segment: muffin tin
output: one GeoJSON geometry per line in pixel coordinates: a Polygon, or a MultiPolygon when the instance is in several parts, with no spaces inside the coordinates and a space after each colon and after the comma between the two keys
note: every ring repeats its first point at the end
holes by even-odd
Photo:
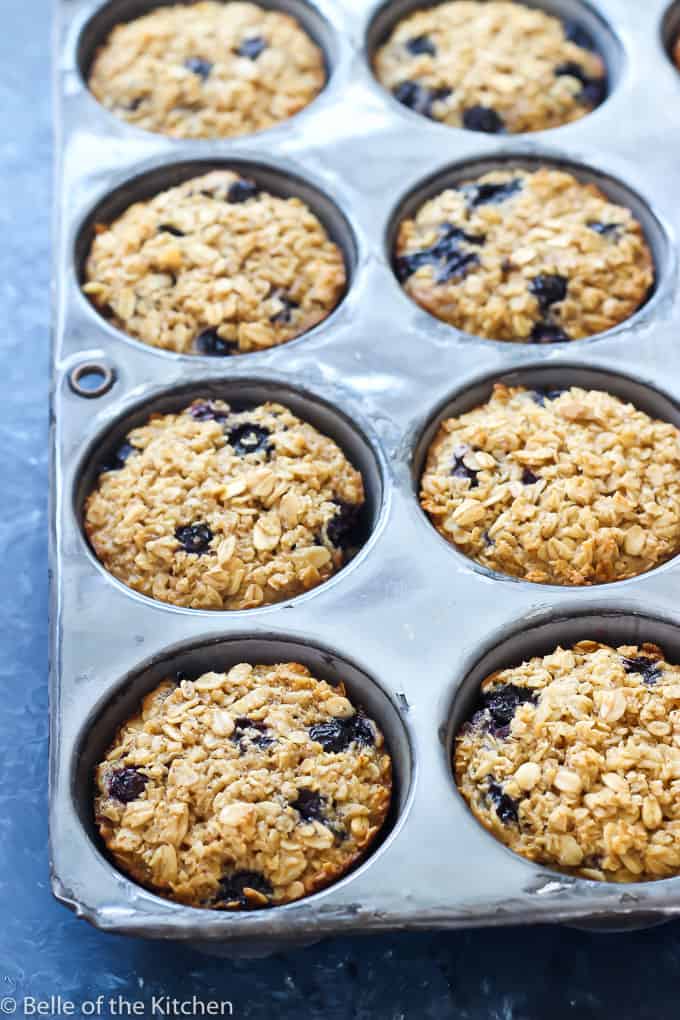
{"type": "Polygon", "coordinates": [[[608,0],[593,7],[571,0],[537,4],[589,29],[608,61],[612,94],[598,110],[568,126],[527,136],[486,136],[433,123],[398,105],[373,78],[369,55],[397,17],[419,5],[411,0],[379,6],[366,0],[266,0],[297,15],[325,50],[329,73],[327,88],[304,112],[264,133],[232,140],[185,142],[147,133],[115,119],[89,95],[82,77],[94,48],[113,23],[157,6],[147,0],[59,0],[56,65],[58,190],[55,230],[52,426],[50,835],[53,889],[58,899],[104,931],[191,941],[220,954],[257,954],[339,933],[558,921],[621,928],[680,916],[680,877],[621,887],[565,876],[523,860],[501,846],[471,816],[454,786],[450,761],[452,739],[481,679],[491,671],[584,637],[615,643],[658,642],[672,661],[680,661],[679,558],[635,579],[589,588],[543,586],[496,575],[463,557],[436,533],[417,503],[417,481],[428,441],[441,418],[485,400],[494,379],[539,386],[596,385],[632,400],[647,412],[680,425],[680,302],[676,294],[678,209],[675,138],[680,137],[680,75],[668,58],[669,39],[680,26],[680,6],[652,0],[644,5],[608,0]],[[90,808],[92,765],[136,703],[168,670],[227,667],[237,661],[269,662],[297,658],[326,680],[341,678],[385,731],[395,765],[396,801],[381,843],[358,868],[331,887],[296,903],[267,910],[225,914],[179,906],[141,888],[112,867],[96,837],[90,808]],[[151,601],[118,584],[95,560],[81,531],[82,502],[103,453],[152,410],[180,407],[199,394],[241,402],[278,398],[335,438],[363,472],[369,494],[364,547],[353,561],[325,584],[291,601],[257,610],[221,612],[187,610],[151,601]],[[269,351],[221,359],[162,352],[130,339],[107,323],[79,291],[82,262],[94,216],[110,216],[130,202],[215,165],[234,166],[281,192],[302,195],[343,248],[350,272],[347,295],[331,316],[304,336],[269,351]],[[652,245],[658,275],[654,295],[634,317],[598,338],[546,346],[483,340],[460,333],[415,305],[400,288],[391,269],[390,247],[398,218],[438,186],[508,162],[532,166],[546,162],[568,167],[634,209],[652,245]]]}

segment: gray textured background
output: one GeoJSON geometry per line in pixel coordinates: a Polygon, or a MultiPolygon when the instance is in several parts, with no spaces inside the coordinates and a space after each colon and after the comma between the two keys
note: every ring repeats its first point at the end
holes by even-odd
{"type": "Polygon", "coordinates": [[[151,1002],[152,995],[232,1000],[236,1017],[327,1018],[477,1018],[523,1020],[602,1017],[666,1019],[680,1016],[680,923],[645,932],[610,937],[550,928],[333,940],[305,950],[260,961],[221,962],[178,947],[101,935],[60,908],[50,897],[46,845],[47,697],[46,658],[47,632],[46,501],[49,334],[49,224],[51,157],[49,75],[50,53],[48,0],[0,0],[0,108],[3,117],[0,202],[0,286],[2,366],[0,372],[0,458],[3,502],[0,518],[1,581],[0,588],[2,710],[0,714],[0,998],[59,995],[78,1001],[104,994],[151,1002]]]}

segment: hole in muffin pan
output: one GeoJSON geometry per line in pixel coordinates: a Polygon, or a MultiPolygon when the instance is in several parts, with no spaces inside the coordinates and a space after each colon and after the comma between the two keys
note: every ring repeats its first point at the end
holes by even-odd
{"type": "Polygon", "coordinates": [[[488,374],[477,380],[472,380],[437,408],[416,436],[411,457],[411,478],[413,493],[423,519],[432,531],[450,551],[471,569],[493,579],[563,592],[606,588],[633,582],[665,568],[676,560],[678,553],[644,573],[623,580],[586,585],[560,585],[536,582],[495,571],[469,557],[440,535],[419,502],[420,483],[426,464],[428,451],[443,420],[462,415],[486,402],[490,397],[495,383],[503,383],[510,387],[520,386],[530,389],[567,389],[572,386],[603,391],[632,404],[655,419],[671,423],[680,429],[680,406],[669,396],[650,385],[629,376],[598,367],[586,367],[571,363],[557,365],[529,365],[513,371],[500,374],[488,374]]]}
{"type": "MultiPolygon", "coordinates": [[[[612,95],[622,76],[624,65],[624,51],[621,42],[605,18],[587,3],[574,0],[523,0],[523,6],[538,9],[556,17],[565,24],[574,26],[583,31],[594,49],[604,61],[607,75],[607,93],[604,100],[596,109],[602,107],[612,95]]],[[[389,0],[378,9],[369,25],[365,40],[366,58],[372,71],[375,53],[387,40],[399,21],[417,10],[430,9],[439,4],[420,0],[389,0]]],[[[391,102],[406,114],[450,130],[468,130],[449,126],[415,113],[397,101],[375,76],[376,83],[384,95],[388,96],[391,102]]]]}
{"type": "MultiPolygon", "coordinates": [[[[393,786],[391,807],[381,833],[369,849],[365,857],[336,882],[288,906],[294,906],[333,890],[370,865],[396,836],[404,821],[412,798],[415,766],[410,733],[392,698],[374,678],[361,667],[334,651],[307,644],[301,637],[260,636],[235,636],[172,649],[158,656],[124,678],[115,691],[102,699],[85,721],[76,742],[71,768],[71,794],[78,818],[97,852],[109,859],[96,828],[93,815],[94,769],[103,758],[118,729],[137,709],[143,697],[165,678],[181,671],[191,680],[208,671],[226,671],[237,663],[266,664],[295,661],[305,665],[314,676],[334,685],[343,680],[351,701],[377,723],[385,738],[385,745],[392,758],[393,786]]],[[[210,912],[215,916],[235,916],[229,912],[210,912]]],[[[124,876],[131,885],[141,889],[131,878],[124,876]]],[[[163,903],[173,907],[173,901],[162,899],[163,903]]],[[[174,904],[177,909],[197,909],[174,904]]],[[[253,912],[237,911],[235,917],[253,912]]],[[[287,909],[284,905],[271,909],[287,909]]]]}
{"type": "Polygon", "coordinates": [[[110,367],[94,362],[86,362],[78,365],[70,371],[68,378],[70,388],[78,396],[91,399],[102,396],[112,387],[116,376],[110,367]]]}
{"type": "Polygon", "coordinates": [[[201,384],[196,382],[161,393],[129,408],[98,436],[87,449],[78,467],[73,495],[73,508],[89,559],[107,578],[127,594],[158,607],[181,613],[214,615],[221,612],[242,615],[274,610],[311,596],[333,583],[362,559],[371,546],[387,514],[386,467],[382,451],[356,421],[351,421],[344,412],[314,393],[277,380],[239,378],[227,380],[211,380],[201,384]],[[282,403],[301,419],[309,423],[336,442],[350,462],[362,475],[366,500],[356,529],[360,540],[355,556],[325,582],[305,592],[277,603],[247,610],[211,610],[186,608],[155,600],[130,588],[109,573],[92,550],[84,530],[84,502],[95,487],[102,466],[111,461],[128,432],[146,422],[151,415],[179,412],[197,398],[222,399],[236,411],[243,411],[267,401],[282,403]]]}
{"type": "MultiPolygon", "coordinates": [[[[182,354],[147,344],[114,325],[80,289],[86,281],[85,266],[98,223],[111,223],[135,203],[150,200],[159,193],[215,170],[229,170],[255,181],[264,191],[281,198],[297,197],[304,202],[324,226],[331,240],[337,244],[343,255],[347,280],[341,298],[328,316],[309,330],[277,347],[285,347],[305,339],[312,332],[326,326],[341,307],[352,285],[358,261],[358,244],[355,233],[347,218],[326,194],[296,174],[280,170],[263,162],[240,159],[218,159],[167,163],[148,169],[121,183],[99,200],[84,219],[76,234],[74,246],[74,261],[80,296],[90,310],[119,337],[136,346],[159,355],[177,358],[204,359],[212,363],[252,356],[260,352],[251,352],[222,358],[195,353],[182,354]]],[[[264,354],[278,348],[266,348],[264,354]]]]}
{"type": "MultiPolygon", "coordinates": [[[[143,16],[160,7],[167,6],[191,6],[198,0],[111,0],[96,12],[83,26],[76,45],[76,63],[86,89],[90,69],[99,47],[104,44],[111,31],[119,24],[131,21],[143,16]]],[[[320,95],[327,89],[338,58],[339,44],[335,31],[327,19],[314,5],[303,0],[253,0],[260,6],[268,10],[280,11],[293,16],[322,51],[326,75],[326,81],[320,95]]],[[[109,116],[114,116],[98,103],[92,95],[93,102],[109,116]]],[[[131,125],[126,125],[137,130],[143,130],[145,134],[155,134],[131,125]]],[[[242,139],[251,135],[235,136],[242,139]]],[[[220,140],[235,140],[229,138],[220,140]]]]}
{"type": "Polygon", "coordinates": [[[676,0],[667,9],[663,17],[660,30],[661,34],[661,41],[664,49],[674,69],[678,71],[679,69],[674,58],[673,53],[676,44],[680,43],[680,0],[676,0]]]}
{"type": "Polygon", "coordinates": [[[492,157],[473,159],[446,167],[428,176],[398,201],[389,217],[385,235],[385,256],[394,274],[395,244],[399,227],[403,220],[414,216],[423,204],[448,188],[455,188],[464,182],[475,179],[491,171],[516,169],[534,171],[544,167],[568,172],[582,183],[595,185],[614,203],[628,208],[641,226],[654,263],[654,282],[644,301],[632,315],[605,332],[565,343],[538,344],[527,341],[508,341],[491,339],[464,332],[436,317],[413,301],[399,283],[395,274],[395,282],[406,299],[423,313],[430,322],[439,323],[460,337],[481,342],[498,344],[503,349],[519,346],[552,351],[607,337],[630,327],[643,312],[647,313],[656,302],[672,274],[675,257],[666,227],[655,212],[637,192],[613,176],[589,166],[550,154],[541,155],[504,152],[492,157]]]}
{"type": "MultiPolygon", "coordinates": [[[[646,642],[657,644],[663,651],[667,662],[680,664],[680,628],[671,620],[621,608],[592,608],[583,610],[544,611],[539,621],[506,627],[501,635],[496,635],[483,654],[474,664],[457,687],[442,727],[443,745],[453,793],[485,837],[492,841],[502,852],[547,875],[561,875],[564,879],[564,873],[547,865],[529,861],[507,847],[493,836],[473,815],[456,784],[453,764],[454,738],[461,727],[473,714],[478,701],[481,684],[492,673],[516,666],[533,657],[549,654],[559,646],[569,648],[583,640],[593,640],[615,647],[622,645],[639,645],[646,642]]],[[[611,884],[570,874],[568,881],[599,888],[611,884]]],[[[649,882],[632,882],[616,887],[622,890],[650,886],[649,882]]],[[[660,882],[677,882],[680,875],[656,880],[650,884],[656,885],[660,882]]],[[[617,922],[605,920],[601,924],[614,931],[617,922]]]]}

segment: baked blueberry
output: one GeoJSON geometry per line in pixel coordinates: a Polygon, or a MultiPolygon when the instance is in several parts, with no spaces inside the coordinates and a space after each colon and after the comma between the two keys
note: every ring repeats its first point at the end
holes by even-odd
{"type": "Polygon", "coordinates": [[[217,328],[211,327],[202,331],[195,339],[195,347],[197,352],[204,355],[217,357],[230,355],[239,348],[237,342],[222,338],[218,333],[217,328]]]}
{"type": "Polygon", "coordinates": [[[325,799],[319,793],[308,788],[303,788],[298,791],[298,795],[295,801],[291,802],[291,806],[300,814],[302,820],[307,822],[316,820],[326,825],[327,819],[325,813],[325,799]]]}
{"type": "Polygon", "coordinates": [[[251,60],[256,60],[259,56],[267,47],[267,43],[261,36],[253,36],[243,40],[236,51],[239,56],[245,57],[251,60]]]}
{"type": "Polygon", "coordinates": [[[177,527],[175,531],[175,537],[185,552],[192,554],[201,555],[207,551],[214,536],[209,526],[202,523],[193,524],[177,527]]]}
{"type": "Polygon", "coordinates": [[[501,183],[492,183],[488,182],[477,184],[467,184],[462,186],[462,190],[466,197],[468,206],[473,208],[486,204],[494,204],[502,202],[510,198],[522,189],[522,180],[518,177],[501,183]]]}
{"type": "Polygon", "coordinates": [[[565,21],[564,26],[565,36],[569,41],[582,48],[591,51],[595,51],[595,44],[590,34],[578,23],[571,21],[565,21]]]}
{"type": "Polygon", "coordinates": [[[622,661],[625,671],[629,674],[638,674],[642,676],[644,683],[652,685],[660,679],[662,674],[658,661],[645,656],[640,656],[635,658],[622,657],[622,661]]]}
{"type": "Polygon", "coordinates": [[[560,395],[564,393],[565,389],[542,389],[538,388],[531,391],[531,399],[540,406],[545,406],[545,401],[557,399],[560,395]]]}
{"type": "Polygon", "coordinates": [[[587,226],[593,231],[605,237],[618,241],[620,236],[620,232],[623,228],[621,224],[613,223],[604,223],[597,221],[588,221],[587,226]]]}
{"type": "Polygon", "coordinates": [[[184,232],[175,226],[171,224],[164,223],[157,227],[159,233],[168,233],[172,235],[177,237],[181,237],[185,236],[184,232]]]}
{"type": "Polygon", "coordinates": [[[529,469],[525,467],[522,474],[522,484],[527,485],[531,485],[535,483],[541,479],[529,469]]]}
{"type": "Polygon", "coordinates": [[[275,743],[275,738],[269,735],[268,728],[264,723],[250,719],[249,717],[237,717],[234,721],[235,728],[231,738],[232,741],[239,744],[240,752],[245,752],[249,743],[260,749],[264,750],[275,743]]]}
{"type": "Polygon", "coordinates": [[[556,67],[554,72],[556,76],[568,75],[575,78],[581,83],[582,89],[578,100],[589,106],[599,106],[606,97],[607,85],[605,78],[594,78],[588,75],[584,68],[576,62],[568,61],[556,67]]]}
{"type": "Polygon", "coordinates": [[[393,94],[398,101],[415,112],[427,117],[431,117],[434,102],[447,98],[451,94],[451,90],[447,88],[431,89],[416,82],[408,80],[401,83],[394,89],[393,94]]]}
{"type": "Polygon", "coordinates": [[[199,421],[206,421],[210,420],[221,421],[225,420],[228,416],[228,411],[216,407],[212,401],[196,401],[189,409],[189,414],[195,419],[199,421]]]}
{"type": "Polygon", "coordinates": [[[457,277],[462,278],[473,265],[479,264],[479,256],[475,253],[466,251],[460,248],[459,241],[465,241],[470,244],[481,245],[486,241],[484,235],[472,235],[450,223],[442,223],[439,228],[439,238],[431,247],[397,257],[395,261],[395,269],[398,279],[403,282],[423,265],[436,265],[435,279],[437,283],[442,283],[457,277]]]}
{"type": "Polygon", "coordinates": [[[107,459],[101,466],[101,472],[106,472],[120,470],[131,455],[140,452],[129,441],[125,440],[107,459]]]}
{"type": "Polygon", "coordinates": [[[491,717],[492,727],[503,728],[510,724],[518,707],[522,704],[529,703],[535,703],[536,695],[532,690],[512,683],[507,683],[493,688],[482,695],[482,704],[491,717]]]}
{"type": "Polygon", "coordinates": [[[485,133],[494,134],[501,133],[506,129],[502,118],[496,111],[491,108],[479,105],[475,105],[463,111],[462,121],[463,125],[466,129],[485,133]]]}
{"type": "Polygon", "coordinates": [[[537,298],[542,312],[546,312],[550,306],[563,300],[567,295],[568,280],[560,274],[539,274],[530,280],[529,289],[533,296],[537,298]]]}
{"type": "Polygon", "coordinates": [[[211,62],[199,57],[193,57],[186,60],[184,66],[190,71],[198,76],[204,81],[208,79],[212,71],[213,65],[211,62]]]}
{"type": "Polygon", "coordinates": [[[254,181],[243,179],[239,179],[231,184],[227,192],[227,202],[234,204],[244,202],[256,197],[259,193],[259,187],[254,181]]]}
{"type": "Polygon", "coordinates": [[[548,343],[569,341],[570,337],[560,326],[555,323],[542,321],[535,324],[530,335],[530,342],[539,343],[548,343]]]}
{"type": "Polygon", "coordinates": [[[359,544],[358,526],[360,522],[361,506],[340,500],[335,500],[337,510],[334,516],[326,525],[326,536],[329,542],[336,548],[347,549],[359,544]]]}
{"type": "Polygon", "coordinates": [[[428,55],[435,56],[437,51],[434,43],[427,35],[421,35],[407,40],[405,47],[410,54],[415,55],[428,55]]]}
{"type": "Polygon", "coordinates": [[[468,252],[464,252],[454,248],[443,258],[439,267],[436,272],[435,277],[437,283],[444,283],[450,280],[464,277],[472,266],[479,264],[479,258],[477,254],[468,252]]]}
{"type": "Polygon", "coordinates": [[[292,299],[288,294],[283,291],[278,291],[273,295],[280,303],[282,307],[277,313],[270,317],[270,322],[278,324],[288,324],[291,320],[291,315],[293,310],[299,308],[299,303],[292,299]]]}
{"type": "Polygon", "coordinates": [[[227,435],[227,441],[239,456],[244,456],[262,451],[269,455],[272,449],[270,440],[271,432],[266,428],[252,423],[244,423],[233,428],[227,435]]]}
{"type": "Polygon", "coordinates": [[[451,476],[469,480],[470,484],[469,489],[478,487],[479,483],[477,477],[478,471],[470,468],[465,465],[464,460],[465,456],[472,452],[472,448],[466,445],[462,444],[453,449],[454,462],[451,471],[451,476]]]}
{"type": "Polygon", "coordinates": [[[353,743],[372,745],[374,741],[374,734],[370,721],[358,713],[348,718],[332,718],[324,722],[313,725],[309,730],[310,739],[321,744],[325,752],[336,753],[343,751],[353,743]]]}
{"type": "Polygon", "coordinates": [[[108,786],[111,797],[123,803],[128,803],[138,798],[144,791],[145,787],[149,780],[148,776],[133,767],[128,767],[115,771],[110,777],[108,786]]]}
{"type": "Polygon", "coordinates": [[[271,896],[273,891],[272,886],[261,873],[243,870],[224,877],[220,882],[217,902],[236,903],[242,907],[254,906],[246,894],[246,890],[251,890],[267,898],[271,896]]]}
{"type": "Polygon", "coordinates": [[[502,824],[518,823],[518,803],[508,795],[504,793],[502,787],[495,780],[490,780],[487,789],[489,798],[493,804],[497,815],[502,824]]]}

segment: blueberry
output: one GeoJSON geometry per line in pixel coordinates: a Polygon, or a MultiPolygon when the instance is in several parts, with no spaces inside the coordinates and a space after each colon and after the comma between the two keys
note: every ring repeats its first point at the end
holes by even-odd
{"type": "Polygon", "coordinates": [[[242,203],[256,197],[259,193],[259,187],[254,181],[242,179],[238,179],[231,184],[227,193],[227,201],[233,204],[242,203]]]}
{"type": "Polygon", "coordinates": [[[565,36],[567,40],[584,49],[591,51],[595,51],[595,46],[592,38],[588,32],[580,25],[572,21],[566,21],[564,25],[565,36]]]}
{"type": "Polygon", "coordinates": [[[442,263],[435,274],[435,281],[438,283],[444,283],[457,278],[463,278],[472,266],[479,264],[479,258],[477,254],[473,253],[468,253],[455,250],[445,257],[442,263]]]}
{"type": "Polygon", "coordinates": [[[487,789],[489,798],[495,807],[496,813],[499,819],[503,824],[518,823],[518,803],[508,795],[503,792],[502,786],[490,779],[487,789]]]}
{"type": "Polygon", "coordinates": [[[503,133],[505,129],[504,121],[496,111],[491,108],[479,105],[475,105],[463,111],[463,126],[469,130],[493,134],[503,133]]]}
{"type": "Polygon", "coordinates": [[[510,683],[497,686],[482,694],[482,707],[488,711],[491,719],[492,729],[509,726],[519,705],[526,703],[534,704],[536,700],[536,694],[530,689],[510,683]]]}
{"type": "Polygon", "coordinates": [[[208,79],[211,73],[213,66],[211,62],[199,57],[193,57],[186,60],[184,66],[190,71],[198,76],[204,81],[208,79]]]}
{"type": "Polygon", "coordinates": [[[262,37],[254,36],[243,40],[236,51],[238,55],[254,61],[266,49],[268,44],[262,37]]]}
{"type": "Polygon", "coordinates": [[[204,330],[194,340],[196,350],[201,354],[209,356],[226,356],[231,354],[239,347],[236,341],[225,339],[220,336],[216,328],[212,327],[204,330]]]}
{"type": "Polygon", "coordinates": [[[472,448],[465,444],[461,444],[454,447],[453,452],[454,461],[451,471],[451,476],[469,480],[470,484],[469,489],[478,487],[477,470],[467,467],[464,463],[464,457],[472,451],[472,448]]]}
{"type": "Polygon", "coordinates": [[[405,43],[405,47],[409,53],[415,56],[420,55],[428,55],[435,56],[437,51],[433,42],[427,35],[421,35],[410,39],[405,43]]]}
{"type": "Polygon", "coordinates": [[[303,788],[298,791],[298,795],[296,800],[291,802],[291,806],[298,811],[303,821],[311,821],[315,820],[324,824],[326,823],[325,806],[325,800],[319,793],[308,788],[303,788]]]}
{"type": "Polygon", "coordinates": [[[558,324],[547,322],[537,322],[533,328],[530,337],[530,342],[539,343],[563,342],[571,340],[569,336],[558,324]]]}
{"type": "Polygon", "coordinates": [[[227,435],[227,441],[239,456],[244,456],[262,451],[269,455],[273,449],[269,439],[271,432],[266,428],[252,423],[244,423],[233,428],[227,435]]]}
{"type": "Polygon", "coordinates": [[[201,523],[187,525],[177,527],[175,531],[175,537],[185,551],[191,554],[201,555],[206,552],[214,536],[208,525],[201,523]]]}
{"type": "Polygon", "coordinates": [[[366,717],[357,712],[350,720],[353,733],[353,740],[361,745],[368,746],[372,746],[375,742],[375,733],[372,725],[366,717]]]}
{"type": "Polygon", "coordinates": [[[439,240],[434,247],[443,248],[444,252],[449,244],[463,240],[471,244],[482,246],[486,240],[486,235],[478,234],[471,234],[449,222],[444,222],[439,227],[439,240]]]}
{"type": "Polygon", "coordinates": [[[432,265],[436,267],[435,282],[442,283],[457,277],[462,278],[475,265],[480,262],[477,254],[462,250],[459,246],[459,241],[465,241],[470,244],[483,245],[486,236],[470,234],[450,223],[446,222],[440,225],[438,240],[429,248],[397,257],[395,261],[395,271],[399,280],[403,282],[423,265],[432,265]]]}
{"type": "Polygon", "coordinates": [[[524,467],[521,480],[523,485],[531,485],[535,483],[540,480],[539,476],[535,475],[532,471],[524,467]]]}
{"type": "Polygon", "coordinates": [[[279,291],[272,295],[281,303],[282,307],[277,313],[270,317],[271,324],[288,324],[291,320],[291,312],[299,307],[299,303],[290,298],[285,292],[279,291]]]}
{"type": "Polygon", "coordinates": [[[401,83],[394,89],[393,94],[398,101],[415,112],[427,117],[431,117],[434,102],[447,98],[451,94],[451,90],[447,88],[431,89],[416,82],[408,80],[401,83]]]}
{"type": "Polygon", "coordinates": [[[538,300],[541,310],[545,313],[550,306],[563,300],[567,295],[568,280],[560,274],[539,274],[531,279],[529,286],[529,291],[538,300]]]}
{"type": "Polygon", "coordinates": [[[234,720],[235,728],[231,738],[233,742],[238,743],[242,754],[247,748],[248,742],[261,750],[265,750],[275,743],[275,738],[268,735],[268,727],[264,723],[250,719],[249,717],[238,717],[234,720]]]}
{"type": "Polygon", "coordinates": [[[140,97],[135,97],[127,104],[126,109],[131,112],[135,112],[139,108],[143,101],[144,97],[138,96],[140,97]]]}
{"type": "Polygon", "coordinates": [[[592,78],[584,86],[580,94],[579,99],[583,104],[594,108],[602,104],[607,96],[607,82],[605,78],[592,78]]]}
{"type": "Polygon", "coordinates": [[[229,411],[216,408],[212,401],[201,401],[193,404],[189,409],[189,413],[195,420],[202,421],[214,420],[219,422],[224,420],[228,417],[229,411]]]}
{"type": "Polygon", "coordinates": [[[128,458],[132,455],[139,452],[138,448],[132,445],[129,441],[125,440],[114,452],[110,454],[102,464],[100,469],[101,473],[119,470],[123,468],[128,458]]]}
{"type": "Polygon", "coordinates": [[[136,799],[143,793],[149,777],[135,768],[127,767],[113,773],[109,779],[108,786],[111,797],[123,803],[128,803],[136,799]]]}
{"type": "Polygon", "coordinates": [[[333,500],[337,508],[335,515],[326,525],[326,535],[329,542],[336,548],[345,549],[359,545],[360,541],[358,533],[358,528],[360,521],[361,505],[348,503],[342,500],[333,500]]]}
{"type": "Polygon", "coordinates": [[[242,907],[247,907],[251,905],[246,895],[246,888],[269,898],[273,892],[271,884],[261,873],[243,870],[221,878],[216,902],[237,903],[242,907]]]}
{"type": "Polygon", "coordinates": [[[372,726],[366,718],[358,713],[348,718],[333,718],[321,723],[316,724],[309,728],[309,735],[312,740],[321,744],[324,751],[333,753],[344,751],[353,743],[361,745],[373,745],[375,738],[372,726]]]}
{"type": "Polygon", "coordinates": [[[160,233],[162,232],[167,233],[177,237],[181,237],[185,236],[184,232],[178,228],[171,224],[164,224],[166,223],[158,225],[157,231],[160,233]]]}
{"type": "Polygon", "coordinates": [[[551,401],[557,398],[566,391],[563,389],[534,389],[531,393],[531,399],[540,406],[545,406],[546,399],[551,401]]]}
{"type": "Polygon", "coordinates": [[[629,674],[638,674],[642,676],[644,683],[651,685],[655,684],[661,678],[662,674],[661,668],[658,661],[645,656],[633,658],[622,657],[622,661],[625,671],[629,674]]]}
{"type": "Polygon", "coordinates": [[[581,65],[573,61],[569,61],[555,67],[554,74],[558,76],[566,75],[576,79],[581,83],[582,89],[578,98],[580,102],[593,107],[600,105],[606,97],[607,91],[607,83],[605,78],[593,78],[589,76],[581,65]]]}
{"type": "Polygon", "coordinates": [[[604,237],[617,241],[620,239],[620,232],[623,228],[623,224],[611,223],[604,223],[597,221],[588,221],[587,225],[590,229],[604,237]]]}
{"type": "Polygon", "coordinates": [[[485,204],[495,204],[505,201],[522,189],[523,183],[521,178],[516,178],[502,183],[484,183],[463,185],[462,189],[467,199],[468,206],[472,208],[485,204]]]}

